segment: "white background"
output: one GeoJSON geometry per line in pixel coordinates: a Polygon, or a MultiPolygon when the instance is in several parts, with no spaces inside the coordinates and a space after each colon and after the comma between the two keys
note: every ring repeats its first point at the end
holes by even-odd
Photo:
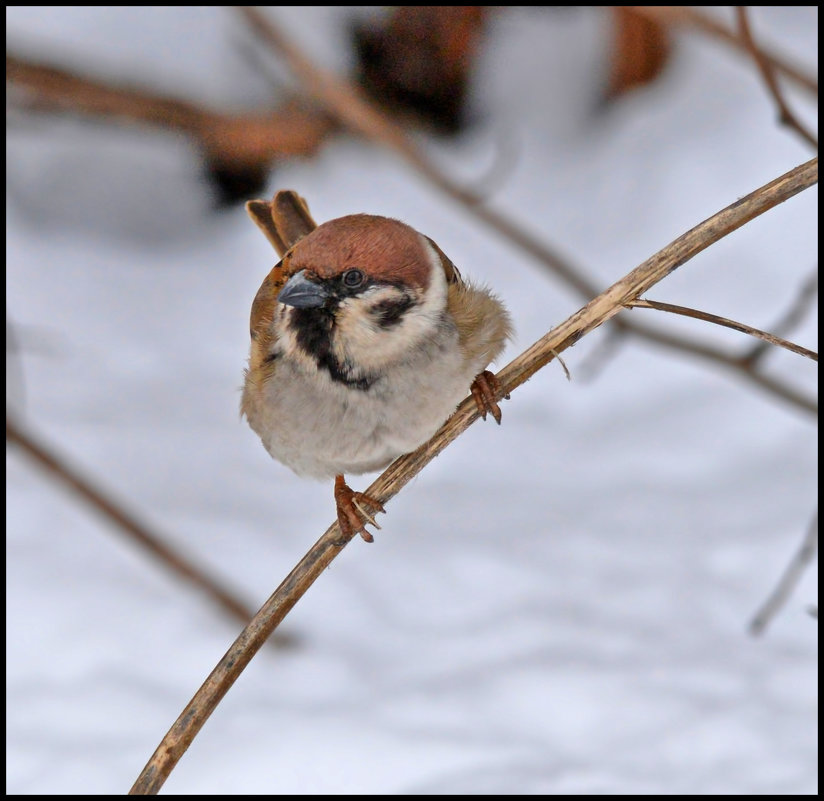
{"type": "MultiPolygon", "coordinates": [[[[284,621],[294,647],[264,647],[226,697],[163,787],[173,793],[811,794],[817,791],[817,623],[805,611],[817,600],[817,569],[813,565],[764,637],[750,638],[747,625],[799,544],[818,503],[815,419],[704,360],[627,342],[606,357],[599,331],[565,354],[573,381],[551,364],[503,404],[503,425],[477,423],[390,503],[373,546],[354,540],[284,621]]],[[[298,479],[268,456],[238,413],[250,302],[275,257],[241,206],[215,211],[193,147],[169,133],[13,112],[7,134],[8,402],[17,418],[257,609],[334,517],[331,485],[298,479]]],[[[720,43],[695,35],[679,36],[668,69],[655,84],[605,108],[598,100],[606,71],[609,25],[602,10],[503,10],[489,25],[470,100],[476,126],[460,141],[418,140],[449,175],[472,185],[502,153],[514,155],[488,201],[573,260],[604,288],[693,225],[814,155],[805,143],[777,122],[775,110],[752,64],[720,43]]],[[[157,566],[13,448],[7,454],[7,793],[126,793],[166,731],[240,630],[208,601],[157,566]]],[[[7,8],[8,42],[19,53],[224,108],[262,108],[274,102],[271,74],[290,80],[274,59],[264,76],[242,23],[227,8],[7,8]]],[[[311,158],[277,166],[265,191],[297,189],[319,221],[358,211],[396,216],[434,238],[465,274],[490,283],[512,311],[517,332],[499,367],[584,304],[540,266],[439,194],[390,154],[341,135],[311,158]]],[[[649,294],[770,329],[817,265],[817,190],[813,189],[765,214],[681,268],[649,294]]],[[[327,68],[349,71],[348,7],[268,10],[327,68]]],[[[817,8],[754,9],[754,32],[817,73],[817,8]]],[[[634,318],[731,350],[749,348],[751,339],[707,324],[636,309],[634,318]]],[[[771,353],[766,369],[813,396],[818,366],[784,351],[771,353]]],[[[817,349],[816,312],[790,338],[817,349]]],[[[804,94],[787,91],[795,110],[813,123],[817,108],[804,94]]]]}

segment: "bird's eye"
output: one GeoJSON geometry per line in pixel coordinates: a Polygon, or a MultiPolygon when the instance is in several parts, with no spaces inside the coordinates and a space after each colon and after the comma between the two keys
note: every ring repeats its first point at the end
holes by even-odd
{"type": "Polygon", "coordinates": [[[356,288],[362,285],[365,279],[364,273],[358,269],[350,269],[343,273],[342,280],[344,286],[350,289],[356,288]]]}

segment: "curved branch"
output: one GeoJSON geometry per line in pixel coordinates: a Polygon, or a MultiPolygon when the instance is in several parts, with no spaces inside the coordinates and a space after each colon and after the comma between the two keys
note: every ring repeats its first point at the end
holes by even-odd
{"type": "MultiPolygon", "coordinates": [[[[561,324],[550,331],[498,373],[498,400],[511,393],[561,352],[617,314],[628,304],[698,253],[755,217],[817,183],[817,159],[812,159],[734,203],[692,229],[640,265],[561,324]]],[[[259,649],[304,593],[347,544],[335,522],[321,537],[269,598],[222,658],[167,733],[130,790],[130,794],[156,794],[218,704],[259,649]]],[[[430,441],[415,451],[398,458],[365,492],[384,505],[479,417],[476,402],[469,396],[430,441]]]]}

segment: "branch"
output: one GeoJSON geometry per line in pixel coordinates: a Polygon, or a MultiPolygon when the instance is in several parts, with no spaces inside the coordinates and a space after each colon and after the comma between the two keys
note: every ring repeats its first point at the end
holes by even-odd
{"type": "Polygon", "coordinates": [[[779,112],[779,121],[783,124],[791,127],[817,151],[818,145],[817,138],[802,124],[790,109],[784,98],[775,76],[773,66],[769,60],[755,42],[751,31],[746,7],[736,7],[737,16],[740,33],[746,47],[752,56],[770,93],[774,100],[779,112]]]}
{"type": "MultiPolygon", "coordinates": [[[[701,251],[754,218],[817,182],[817,159],[813,159],[737,201],[683,235],[635,269],[535,343],[498,373],[497,401],[511,393],[561,352],[573,345],[585,335],[616,315],[627,305],[701,251]]],[[[347,544],[335,522],[321,537],[275,591],[235,641],[169,730],[130,790],[130,794],[156,794],[206,721],[255,654],[304,593],[347,544]]],[[[384,505],[479,417],[476,402],[469,396],[429,442],[392,463],[365,492],[384,505]]]]}
{"type": "Polygon", "coordinates": [[[638,299],[626,305],[631,308],[642,308],[655,309],[709,322],[753,336],[771,344],[779,346],[817,362],[819,357],[817,353],[789,341],[752,327],[720,316],[694,309],[677,305],[643,299],[638,299]]]}
{"type": "Polygon", "coordinates": [[[816,512],[805,534],[800,547],[787,566],[776,587],[752,620],[749,628],[752,635],[756,636],[763,633],[769,623],[784,605],[798,582],[805,568],[812,560],[817,549],[818,523],[818,516],[816,512]]]}
{"type": "MultiPolygon", "coordinates": [[[[584,298],[593,298],[601,288],[584,276],[582,272],[557,252],[531,235],[506,216],[480,204],[479,198],[442,174],[423,154],[400,126],[384,115],[364,98],[357,88],[315,65],[275,24],[254,7],[238,7],[254,31],[279,52],[302,83],[307,94],[313,97],[346,128],[393,151],[427,179],[438,189],[458,202],[469,212],[541,263],[584,298]]],[[[817,413],[817,402],[777,380],[763,376],[735,356],[707,346],[696,345],[690,341],[623,319],[613,321],[615,326],[654,344],[702,358],[732,370],[760,388],[811,413],[817,413]]]]}
{"type": "Polygon", "coordinates": [[[7,441],[20,447],[31,459],[72,490],[140,546],[176,574],[208,595],[233,617],[245,624],[252,618],[252,611],[215,580],[190,563],[187,559],[164,543],[162,537],[148,529],[74,469],[70,467],[43,444],[24,431],[7,415],[6,430],[7,441]]]}

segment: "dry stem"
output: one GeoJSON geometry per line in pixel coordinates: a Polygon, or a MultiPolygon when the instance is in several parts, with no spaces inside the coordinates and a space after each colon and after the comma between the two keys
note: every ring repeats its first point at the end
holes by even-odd
{"type": "MultiPolygon", "coordinates": [[[[617,314],[627,305],[698,253],[755,217],[774,207],[817,182],[817,159],[812,159],[734,203],[693,228],[639,266],[539,340],[498,373],[498,400],[511,393],[558,354],[617,314]]],[[[336,522],[321,537],[275,591],[229,649],[167,733],[130,790],[130,794],[153,794],[157,792],[223,697],[255,654],[308,588],[346,545],[336,522]]],[[[458,408],[455,413],[430,440],[415,451],[396,459],[365,492],[384,505],[479,417],[476,403],[470,396],[458,408]]]]}
{"type": "Polygon", "coordinates": [[[709,322],[747,334],[811,359],[817,362],[819,357],[817,353],[780,337],[733,320],[706,312],[687,307],[644,299],[638,299],[626,305],[631,308],[648,308],[668,312],[709,322]]]}

